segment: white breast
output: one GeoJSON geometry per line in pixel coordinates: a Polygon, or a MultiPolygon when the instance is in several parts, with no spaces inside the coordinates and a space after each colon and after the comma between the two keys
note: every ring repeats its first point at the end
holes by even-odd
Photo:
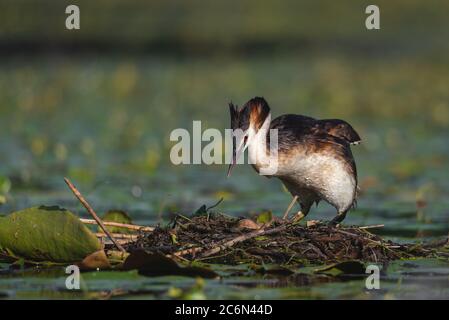
{"type": "Polygon", "coordinates": [[[340,211],[344,211],[350,208],[354,201],[356,186],[356,181],[352,174],[347,170],[343,161],[329,155],[316,153],[314,154],[300,154],[289,158],[280,164],[279,177],[287,177],[290,182],[294,183],[301,189],[313,189],[320,197],[328,202],[340,211]]]}

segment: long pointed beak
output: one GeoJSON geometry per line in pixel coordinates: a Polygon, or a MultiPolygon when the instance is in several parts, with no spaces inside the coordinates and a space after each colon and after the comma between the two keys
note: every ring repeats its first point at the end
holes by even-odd
{"type": "Polygon", "coordinates": [[[244,150],[244,146],[242,146],[236,151],[238,152],[233,152],[232,163],[229,165],[227,175],[228,178],[231,174],[232,169],[233,169],[237,162],[237,161],[240,157],[242,153],[242,150],[244,150]]]}
{"type": "Polygon", "coordinates": [[[227,177],[230,177],[231,173],[232,170],[235,165],[236,164],[234,160],[233,161],[230,165],[229,165],[227,173],[227,177]]]}
{"type": "Polygon", "coordinates": [[[228,179],[230,177],[231,173],[232,170],[236,163],[236,138],[232,136],[233,146],[232,161],[228,168],[227,175],[228,179]]]}

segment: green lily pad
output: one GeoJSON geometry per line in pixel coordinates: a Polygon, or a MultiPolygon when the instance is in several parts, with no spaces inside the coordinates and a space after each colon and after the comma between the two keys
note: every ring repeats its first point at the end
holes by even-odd
{"type": "Polygon", "coordinates": [[[126,270],[130,270],[137,269],[141,275],[150,276],[173,275],[177,275],[194,277],[213,278],[218,277],[218,274],[208,268],[195,266],[184,266],[172,259],[162,254],[149,252],[142,250],[138,250],[131,253],[124,262],[123,269],[126,270]]]}
{"type": "Polygon", "coordinates": [[[271,211],[267,211],[265,212],[261,212],[263,213],[259,214],[256,220],[257,223],[262,224],[270,223],[271,222],[273,218],[272,213],[271,211]]]}
{"type": "MultiPolygon", "coordinates": [[[[126,212],[119,210],[111,210],[107,212],[106,213],[102,219],[103,221],[108,222],[114,222],[126,224],[133,224],[132,220],[128,215],[126,212]]],[[[126,233],[124,234],[132,233],[133,231],[129,229],[120,227],[111,226],[107,226],[106,228],[109,232],[114,233],[126,233]]],[[[103,231],[99,226],[98,228],[98,232],[103,232],[103,231]]]]}
{"type": "Polygon", "coordinates": [[[175,287],[171,287],[168,291],[167,293],[170,298],[185,300],[206,300],[207,298],[206,293],[205,295],[204,290],[205,284],[204,279],[200,278],[197,278],[194,285],[193,286],[183,290],[183,289],[175,287]]]}
{"type": "Polygon", "coordinates": [[[13,213],[5,217],[0,217],[0,256],[5,256],[15,259],[23,259],[29,262],[47,262],[56,263],[79,262],[91,254],[101,249],[101,244],[95,235],[73,214],[69,211],[56,207],[41,206],[27,209],[13,213]]]}
{"type": "Polygon", "coordinates": [[[0,177],[0,194],[7,194],[10,190],[11,186],[11,182],[8,178],[1,176],[0,177]]]}
{"type": "Polygon", "coordinates": [[[320,268],[315,270],[316,273],[326,274],[331,276],[354,275],[365,275],[365,266],[362,262],[355,260],[351,261],[346,261],[333,264],[320,268]]]}

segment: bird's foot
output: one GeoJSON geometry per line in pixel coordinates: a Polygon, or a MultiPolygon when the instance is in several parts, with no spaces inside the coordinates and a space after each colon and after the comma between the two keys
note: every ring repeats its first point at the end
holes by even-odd
{"type": "Polygon", "coordinates": [[[303,220],[306,215],[304,214],[300,211],[297,214],[291,218],[290,222],[296,224],[300,222],[302,220],[303,220]]]}
{"type": "Polygon", "coordinates": [[[339,223],[332,220],[332,221],[327,222],[327,226],[331,228],[339,227],[340,225],[339,223]]]}
{"type": "Polygon", "coordinates": [[[335,219],[333,220],[332,220],[328,222],[327,221],[327,226],[331,228],[337,228],[341,227],[341,223],[340,221],[336,221],[335,219]]]}
{"type": "Polygon", "coordinates": [[[346,216],[346,211],[344,212],[338,213],[336,217],[328,223],[328,226],[331,227],[340,227],[341,222],[343,221],[346,216]]]}

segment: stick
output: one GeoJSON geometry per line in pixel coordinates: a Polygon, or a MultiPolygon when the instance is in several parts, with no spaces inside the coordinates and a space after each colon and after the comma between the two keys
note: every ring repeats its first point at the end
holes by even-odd
{"type": "MultiPolygon", "coordinates": [[[[135,242],[137,237],[136,235],[134,238],[123,238],[116,236],[119,234],[113,234],[118,244],[124,245],[135,242]]],[[[96,233],[97,238],[104,243],[106,243],[102,240],[105,240],[107,237],[108,236],[102,233],[96,233]]],[[[121,251],[118,252],[122,253],[121,251]]]]}
{"type": "Polygon", "coordinates": [[[384,224],[380,224],[376,225],[373,225],[358,227],[360,229],[367,229],[380,228],[384,227],[384,224]]]}
{"type": "MultiPolygon", "coordinates": [[[[122,239],[133,240],[137,239],[138,236],[135,234],[130,234],[112,233],[113,237],[117,240],[122,239]]],[[[107,235],[103,233],[95,233],[95,235],[99,238],[103,238],[107,237],[107,235]]]]}
{"type": "Polygon", "coordinates": [[[218,202],[211,206],[207,208],[206,207],[206,211],[210,211],[209,210],[214,208],[218,206],[224,199],[223,196],[218,202]]]}
{"type": "MultiPolygon", "coordinates": [[[[370,242],[374,243],[390,250],[391,252],[391,248],[399,248],[402,246],[397,246],[389,245],[385,244],[380,241],[373,240],[367,237],[362,237],[366,240],[370,242]]],[[[341,233],[357,238],[360,236],[340,229],[336,229],[337,232],[341,233]]]]}
{"type": "Polygon", "coordinates": [[[260,229],[237,237],[226,242],[219,246],[213,248],[205,252],[201,255],[202,258],[215,254],[223,250],[233,246],[236,244],[258,236],[270,234],[279,232],[287,228],[287,225],[281,225],[281,226],[267,230],[263,229],[260,229]]]}
{"type": "MultiPolygon", "coordinates": [[[[118,251],[115,247],[115,245],[111,243],[109,239],[106,237],[102,237],[101,236],[100,241],[108,239],[107,240],[109,241],[105,241],[101,242],[105,245],[106,245],[110,244],[113,245],[115,250],[125,257],[126,256],[122,251],[118,251]]],[[[118,243],[122,245],[126,245],[135,242],[135,240],[131,239],[116,239],[117,243],[118,243]]]]}
{"type": "Polygon", "coordinates": [[[289,213],[293,206],[296,201],[297,201],[298,197],[296,194],[286,210],[283,216],[283,220],[286,220],[289,213]]]}
{"type": "Polygon", "coordinates": [[[217,253],[223,250],[233,246],[236,244],[258,236],[280,232],[288,227],[288,225],[282,225],[276,228],[268,229],[261,229],[245,234],[236,237],[230,240],[223,242],[223,241],[216,244],[213,248],[206,251],[205,252],[206,248],[202,247],[197,247],[184,250],[173,253],[172,256],[179,257],[188,254],[194,254],[199,253],[205,251],[201,256],[203,258],[217,253]]]}
{"type": "Polygon", "coordinates": [[[179,251],[176,252],[170,255],[167,256],[169,257],[181,257],[188,254],[195,254],[204,250],[206,248],[200,247],[195,247],[193,248],[187,249],[179,251]]]}
{"type": "Polygon", "coordinates": [[[64,179],[64,180],[68,186],[81,203],[86,209],[88,212],[95,220],[104,232],[114,244],[118,249],[124,253],[126,251],[114,238],[111,234],[106,228],[101,219],[100,219],[92,208],[77,189],[76,188],[70,181],[69,179],[65,178],[64,179]]]}
{"type": "MultiPolygon", "coordinates": [[[[113,222],[103,221],[104,226],[111,226],[124,228],[132,230],[141,231],[146,231],[150,232],[154,231],[154,228],[152,227],[136,225],[113,222]]],[[[92,219],[85,219],[81,218],[80,221],[85,224],[97,224],[96,220],[92,219]]]]}

